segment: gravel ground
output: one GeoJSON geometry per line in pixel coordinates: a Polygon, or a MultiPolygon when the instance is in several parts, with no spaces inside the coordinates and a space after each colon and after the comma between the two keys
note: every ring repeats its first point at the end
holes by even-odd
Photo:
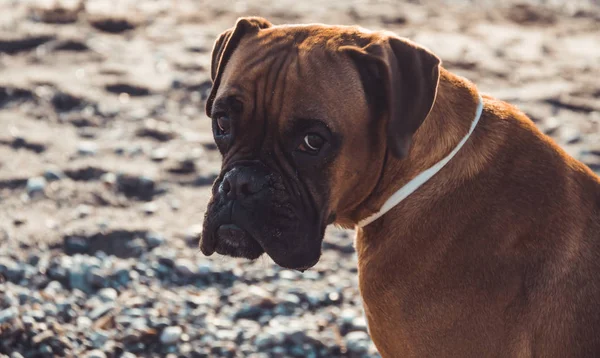
{"type": "Polygon", "coordinates": [[[198,237],[211,183],[219,171],[219,159],[203,109],[210,83],[208,74],[210,51],[215,37],[242,15],[263,15],[274,23],[309,22],[356,24],[375,29],[385,28],[424,44],[441,56],[446,67],[476,82],[483,91],[516,104],[569,153],[600,172],[600,9],[596,1],[505,2],[502,8],[494,1],[413,1],[405,3],[376,2],[259,1],[251,2],[172,0],[116,1],[31,1],[1,0],[0,25],[0,175],[0,356],[19,357],[337,357],[378,357],[366,330],[358,289],[352,232],[330,229],[325,240],[323,258],[316,267],[303,273],[281,269],[265,257],[253,262],[220,257],[204,258],[198,250],[198,237]]]}

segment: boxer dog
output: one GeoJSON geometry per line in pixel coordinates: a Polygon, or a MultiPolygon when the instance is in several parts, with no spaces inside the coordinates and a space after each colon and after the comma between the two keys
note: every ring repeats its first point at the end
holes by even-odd
{"type": "Polygon", "coordinates": [[[283,267],[305,271],[318,262],[325,228],[329,224],[358,229],[355,244],[358,257],[359,284],[371,336],[382,357],[600,357],[600,180],[591,170],[566,154],[517,109],[504,102],[480,94],[475,85],[443,68],[438,57],[423,47],[386,31],[373,32],[357,27],[316,25],[273,25],[261,17],[240,18],[233,28],[221,33],[213,48],[211,74],[213,85],[205,111],[212,118],[214,138],[223,157],[222,170],[214,185],[206,214],[200,247],[204,255],[218,254],[255,259],[265,253],[283,267]]]}

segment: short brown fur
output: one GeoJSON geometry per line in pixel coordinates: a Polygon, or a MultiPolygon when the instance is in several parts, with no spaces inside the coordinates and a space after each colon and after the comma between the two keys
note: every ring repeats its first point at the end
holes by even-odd
{"type": "MultiPolygon", "coordinates": [[[[484,111],[477,128],[457,156],[433,178],[381,218],[356,232],[360,289],[372,339],[383,357],[600,357],[600,179],[583,164],[570,157],[514,106],[484,95],[484,111]]],[[[329,198],[323,209],[324,215],[336,213],[338,225],[350,228],[379,209],[385,200],[409,180],[447,155],[467,132],[474,117],[479,94],[474,84],[440,67],[434,107],[412,137],[405,157],[390,155],[386,137],[388,122],[374,119],[367,100],[369,88],[363,89],[356,62],[337,49],[346,46],[364,47],[384,40],[392,34],[367,32],[357,28],[314,25],[304,26],[273,26],[260,20],[265,27],[239,40],[220,79],[221,87],[212,89],[215,97],[236,91],[252,91],[247,86],[268,75],[260,64],[250,70],[246,68],[257,48],[267,49],[276,46],[296,54],[291,64],[298,70],[288,76],[285,88],[270,88],[259,96],[272,92],[279,111],[270,128],[283,128],[287,119],[302,113],[322,114],[332,129],[343,134],[345,143],[329,170],[329,198]],[[306,89],[301,79],[314,79],[313,87],[306,89]]],[[[224,167],[251,154],[241,149],[224,155],[224,167]]],[[[282,134],[276,129],[265,138],[274,138],[282,134]]],[[[309,186],[311,195],[321,195],[317,188],[309,186]]]]}

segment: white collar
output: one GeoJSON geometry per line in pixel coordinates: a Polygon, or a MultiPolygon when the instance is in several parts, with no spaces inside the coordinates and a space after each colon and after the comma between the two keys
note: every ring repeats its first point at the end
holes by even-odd
{"type": "Polygon", "coordinates": [[[483,100],[479,94],[479,103],[477,108],[475,117],[467,134],[452,151],[444,158],[428,169],[424,171],[411,180],[397,191],[386,201],[378,212],[360,221],[357,226],[361,228],[368,225],[382,216],[419,188],[437,173],[455,156],[471,135],[479,121],[483,108],[483,100]]]}

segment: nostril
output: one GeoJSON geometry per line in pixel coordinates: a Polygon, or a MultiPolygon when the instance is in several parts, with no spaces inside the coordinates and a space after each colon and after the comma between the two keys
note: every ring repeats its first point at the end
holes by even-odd
{"type": "Polygon", "coordinates": [[[229,181],[230,180],[224,180],[221,186],[223,191],[227,194],[228,193],[231,191],[231,185],[229,181]]]}
{"type": "Polygon", "coordinates": [[[245,196],[252,194],[252,193],[250,189],[249,183],[241,183],[239,188],[240,194],[244,195],[245,196]]]}
{"type": "Polygon", "coordinates": [[[225,175],[219,188],[220,193],[225,196],[230,200],[239,199],[243,199],[255,195],[263,189],[267,183],[265,179],[246,168],[234,168],[225,175]]]}

